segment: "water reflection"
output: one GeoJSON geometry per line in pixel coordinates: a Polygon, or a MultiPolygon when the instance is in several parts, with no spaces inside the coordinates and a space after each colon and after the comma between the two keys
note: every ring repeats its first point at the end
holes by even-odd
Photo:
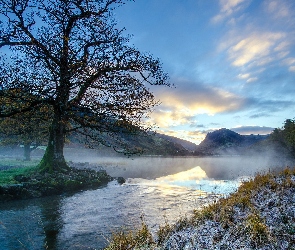
{"type": "Polygon", "coordinates": [[[40,203],[41,217],[41,221],[43,228],[45,236],[44,239],[44,243],[45,249],[57,249],[58,240],[58,236],[59,232],[63,226],[63,221],[61,213],[61,197],[58,196],[53,199],[47,201],[49,202],[44,202],[40,203]]]}
{"type": "Polygon", "coordinates": [[[0,223],[2,227],[0,231],[0,240],[1,244],[0,249],[16,250],[23,249],[37,250],[38,249],[56,249],[57,237],[60,229],[63,225],[62,219],[60,213],[60,205],[61,195],[48,198],[36,199],[21,201],[17,201],[1,204],[0,209],[0,223]]]}
{"type": "MultiPolygon", "coordinates": [[[[181,216],[188,214],[193,210],[209,203],[217,196],[227,194],[235,190],[240,184],[239,176],[244,175],[250,176],[254,172],[254,168],[237,167],[237,160],[229,164],[230,159],[226,158],[220,160],[218,165],[214,158],[210,164],[209,158],[196,159],[192,158],[183,159],[177,158],[160,159],[143,159],[148,164],[140,164],[134,160],[131,165],[113,168],[114,173],[124,173],[126,177],[137,177],[128,179],[126,184],[121,186],[114,182],[109,183],[106,187],[100,189],[85,191],[69,196],[55,196],[39,199],[11,202],[0,205],[0,248],[5,250],[24,249],[36,250],[45,248],[52,249],[99,249],[104,247],[111,232],[123,226],[133,228],[140,224],[140,218],[143,213],[147,223],[154,233],[158,228],[159,224],[163,224],[167,220],[174,223],[181,216]],[[137,171],[132,173],[133,169],[137,171]]],[[[243,163],[248,164],[245,160],[243,163]]]]}
{"type": "Polygon", "coordinates": [[[0,232],[1,249],[53,249],[99,249],[104,247],[111,232],[121,227],[134,228],[140,224],[140,218],[143,213],[147,223],[153,232],[157,230],[159,225],[166,221],[173,222],[181,216],[188,214],[194,209],[210,202],[210,198],[204,189],[200,190],[197,183],[193,188],[185,182],[180,182],[181,178],[188,181],[207,179],[206,175],[199,167],[189,171],[185,171],[178,174],[152,180],[140,179],[129,179],[127,183],[121,186],[115,182],[111,182],[104,188],[77,193],[71,196],[55,196],[33,200],[12,202],[0,205],[0,221],[6,228],[0,232]]]}
{"type": "Polygon", "coordinates": [[[128,184],[137,184],[149,186],[157,186],[161,190],[164,195],[174,195],[181,192],[192,192],[190,191],[198,192],[201,194],[205,192],[207,196],[208,193],[219,194],[228,194],[235,191],[238,187],[243,179],[239,178],[234,180],[217,180],[208,177],[205,171],[199,166],[198,166],[191,169],[174,174],[169,175],[162,177],[156,178],[155,180],[135,179],[128,179],[128,184]]]}

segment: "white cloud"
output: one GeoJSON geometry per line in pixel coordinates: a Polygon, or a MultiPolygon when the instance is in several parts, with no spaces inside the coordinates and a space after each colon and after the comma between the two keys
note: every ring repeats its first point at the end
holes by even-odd
{"type": "Polygon", "coordinates": [[[250,83],[258,80],[258,78],[256,77],[252,77],[251,74],[247,73],[243,74],[239,74],[238,77],[239,79],[246,80],[247,83],[250,83]]]}
{"type": "Polygon", "coordinates": [[[286,41],[283,41],[277,45],[274,49],[274,51],[283,51],[288,50],[290,45],[291,45],[290,42],[286,41]]]}
{"type": "Polygon", "coordinates": [[[281,51],[283,52],[279,52],[277,55],[277,58],[280,59],[282,59],[286,57],[290,52],[291,51],[281,51]]]}
{"type": "Polygon", "coordinates": [[[248,81],[245,82],[250,83],[258,80],[258,78],[257,77],[253,77],[246,80],[248,81]]]}
{"type": "Polygon", "coordinates": [[[222,89],[201,85],[182,82],[178,88],[174,89],[166,89],[165,91],[157,92],[156,95],[161,101],[162,105],[154,111],[151,116],[151,123],[156,123],[159,127],[164,128],[174,127],[182,125],[189,125],[195,123],[195,116],[201,114],[214,115],[218,113],[230,112],[242,109],[245,104],[245,99],[231,92],[222,89]]]}
{"type": "Polygon", "coordinates": [[[153,123],[162,128],[167,128],[176,127],[182,125],[190,124],[191,123],[194,116],[194,114],[192,110],[188,109],[184,109],[171,106],[168,108],[162,109],[161,107],[152,113],[150,122],[153,123]]]}
{"type": "Polygon", "coordinates": [[[288,68],[290,72],[295,72],[295,58],[293,57],[288,57],[290,58],[287,58],[282,62],[286,65],[290,67],[288,68]]]}
{"type": "Polygon", "coordinates": [[[290,9],[288,6],[288,2],[283,0],[266,0],[268,1],[264,1],[264,4],[266,12],[276,19],[280,18],[284,18],[292,16],[291,15],[290,9]]]}
{"type": "Polygon", "coordinates": [[[243,79],[248,79],[250,76],[250,74],[248,73],[244,74],[240,74],[239,73],[238,78],[243,79]]]}
{"type": "MultiPolygon", "coordinates": [[[[244,8],[244,4],[242,4],[249,1],[247,0],[221,0],[219,1],[220,9],[220,13],[213,17],[211,21],[214,23],[217,23],[221,21],[239,11],[244,8]]],[[[235,24],[235,19],[231,18],[230,21],[230,23],[235,24]]]]}
{"type": "Polygon", "coordinates": [[[290,58],[286,58],[284,61],[284,62],[286,65],[290,65],[295,64],[295,58],[289,57],[290,58]]]}
{"type": "Polygon", "coordinates": [[[162,130],[157,130],[157,133],[159,133],[163,134],[180,138],[194,143],[199,144],[205,137],[207,133],[203,131],[193,130],[195,131],[183,130],[164,130],[160,129],[162,130]]]}
{"type": "Polygon", "coordinates": [[[268,63],[276,59],[269,56],[273,53],[273,48],[281,39],[285,37],[285,33],[271,33],[267,32],[258,34],[255,33],[243,38],[239,40],[231,46],[228,50],[229,57],[232,62],[232,65],[239,67],[244,66],[249,63],[256,61],[256,64],[261,65],[268,63]]]}

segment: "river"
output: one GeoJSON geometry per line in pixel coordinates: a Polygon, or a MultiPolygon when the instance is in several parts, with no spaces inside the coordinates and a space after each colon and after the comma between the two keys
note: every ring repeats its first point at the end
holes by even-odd
{"type": "Polygon", "coordinates": [[[206,157],[202,158],[190,157],[167,158],[163,157],[115,158],[102,157],[98,159],[89,158],[85,167],[94,168],[98,165],[106,169],[111,176],[123,176],[126,180],[126,184],[120,185],[114,181],[105,186],[95,190],[88,190],[75,193],[30,200],[8,202],[0,205],[0,249],[6,250],[21,249],[78,249],[101,249],[106,245],[111,233],[121,228],[133,228],[140,225],[142,216],[154,234],[160,225],[166,221],[170,223],[174,222],[181,216],[189,215],[192,211],[209,203],[221,196],[227,195],[237,189],[241,180],[253,176],[256,171],[267,171],[271,169],[277,169],[278,163],[265,157],[257,158],[221,157],[206,157]]]}

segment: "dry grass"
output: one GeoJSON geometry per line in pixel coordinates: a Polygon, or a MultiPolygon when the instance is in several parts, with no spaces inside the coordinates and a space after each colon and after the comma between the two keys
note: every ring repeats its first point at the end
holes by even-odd
{"type": "Polygon", "coordinates": [[[152,235],[143,219],[142,218],[142,223],[140,228],[139,229],[135,231],[127,230],[121,230],[113,233],[109,245],[105,250],[123,250],[136,249],[140,249],[144,248],[151,249],[152,245],[154,245],[154,241],[153,240],[152,235]]]}
{"type": "Polygon", "coordinates": [[[230,248],[234,249],[239,246],[243,246],[248,249],[295,249],[295,193],[295,169],[287,168],[281,172],[276,174],[272,173],[258,174],[252,179],[243,183],[236,192],[232,194],[227,198],[223,198],[199,210],[195,210],[193,214],[190,218],[183,217],[176,223],[170,226],[167,222],[158,229],[156,239],[152,239],[147,227],[144,223],[137,232],[122,233],[122,232],[113,235],[108,250],[139,249],[182,249],[185,247],[188,249],[220,249],[227,248],[226,244],[232,244],[230,248]]]}

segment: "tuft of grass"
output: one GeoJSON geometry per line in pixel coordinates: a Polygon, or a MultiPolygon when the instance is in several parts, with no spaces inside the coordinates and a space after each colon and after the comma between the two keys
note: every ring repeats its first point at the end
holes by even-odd
{"type": "Polygon", "coordinates": [[[169,237],[170,235],[173,231],[173,226],[169,224],[167,220],[165,220],[165,224],[164,225],[160,225],[158,230],[157,233],[157,244],[160,245],[164,243],[169,237]]]}
{"type": "Polygon", "coordinates": [[[150,249],[155,244],[151,233],[146,224],[142,218],[142,223],[140,228],[138,230],[134,231],[121,229],[122,230],[113,233],[109,242],[110,242],[109,246],[104,250],[120,250],[139,249],[143,249],[141,248],[150,249]]]}
{"type": "Polygon", "coordinates": [[[0,185],[14,184],[18,183],[15,179],[16,176],[21,175],[25,175],[23,176],[29,175],[38,170],[36,166],[28,166],[26,167],[13,168],[8,170],[4,170],[0,171],[0,185]]]}
{"type": "Polygon", "coordinates": [[[259,215],[259,214],[254,212],[254,213],[249,214],[249,215],[246,219],[246,230],[247,230],[252,241],[253,243],[254,241],[256,245],[261,245],[266,242],[268,241],[268,232],[267,227],[260,216],[259,215]]]}

